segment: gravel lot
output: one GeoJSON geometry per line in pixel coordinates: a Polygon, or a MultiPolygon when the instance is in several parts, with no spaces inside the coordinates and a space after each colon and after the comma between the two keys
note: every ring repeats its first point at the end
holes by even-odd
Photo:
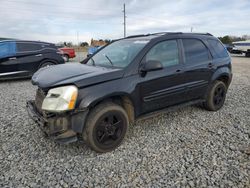
{"type": "Polygon", "coordinates": [[[119,148],[112,152],[104,154],[98,154],[91,150],[83,143],[79,142],[68,145],[59,145],[46,138],[37,126],[29,119],[25,109],[26,100],[33,99],[36,88],[30,84],[30,80],[13,81],[0,83],[0,104],[1,108],[0,117],[0,187],[105,187],[136,186],[147,187],[250,187],[250,58],[235,56],[233,60],[233,67],[234,77],[227,96],[226,104],[219,112],[209,112],[195,106],[188,107],[136,122],[136,124],[131,126],[129,133],[125,141],[119,148]]]}

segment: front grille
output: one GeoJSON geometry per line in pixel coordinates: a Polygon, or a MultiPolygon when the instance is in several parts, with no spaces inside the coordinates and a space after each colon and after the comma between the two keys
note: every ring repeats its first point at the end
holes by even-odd
{"type": "Polygon", "coordinates": [[[46,93],[40,89],[37,89],[35,101],[35,104],[37,109],[40,114],[43,114],[42,109],[42,104],[45,97],[46,97],[46,93]]]}

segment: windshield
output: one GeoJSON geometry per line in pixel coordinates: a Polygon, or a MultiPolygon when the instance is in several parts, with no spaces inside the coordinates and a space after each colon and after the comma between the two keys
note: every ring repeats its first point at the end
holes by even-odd
{"type": "Polygon", "coordinates": [[[89,60],[86,64],[92,64],[96,66],[106,66],[122,68],[128,66],[138,53],[149,41],[147,40],[121,40],[113,43],[109,45],[100,51],[91,58],[89,60]]]}

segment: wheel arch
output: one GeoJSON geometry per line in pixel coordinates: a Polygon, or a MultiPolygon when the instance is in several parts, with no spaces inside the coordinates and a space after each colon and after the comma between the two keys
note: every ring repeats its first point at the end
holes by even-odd
{"type": "Polygon", "coordinates": [[[67,57],[70,58],[70,54],[69,53],[65,53],[64,51],[63,55],[65,56],[69,56],[67,57]]]}
{"type": "Polygon", "coordinates": [[[52,59],[46,59],[48,58],[44,59],[41,61],[40,60],[39,69],[44,63],[51,62],[55,64],[59,64],[58,63],[57,61],[52,59]]]}
{"type": "MultiPolygon", "coordinates": [[[[88,103],[88,104],[89,111],[101,103],[105,102],[110,101],[123,107],[127,113],[129,120],[129,122],[134,122],[135,118],[135,108],[134,103],[129,94],[125,93],[115,93],[117,94],[107,95],[101,98],[99,98],[88,103]]],[[[81,103],[80,106],[87,106],[82,103],[81,103]]]]}
{"type": "Polygon", "coordinates": [[[229,87],[230,83],[231,83],[232,75],[231,71],[228,67],[224,67],[219,69],[213,74],[212,78],[212,82],[216,81],[217,80],[224,82],[227,87],[229,87]]]}
{"type": "Polygon", "coordinates": [[[218,80],[224,82],[224,83],[227,87],[228,89],[230,82],[230,80],[229,75],[225,74],[226,75],[221,75],[215,80],[218,80]]]}

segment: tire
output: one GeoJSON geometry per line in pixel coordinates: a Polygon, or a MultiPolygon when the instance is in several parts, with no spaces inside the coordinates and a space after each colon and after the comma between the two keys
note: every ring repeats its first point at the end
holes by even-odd
{"type": "Polygon", "coordinates": [[[250,52],[246,52],[245,55],[245,57],[250,57],[250,52]]]}
{"type": "Polygon", "coordinates": [[[55,65],[55,63],[51,62],[45,62],[41,64],[39,68],[39,69],[42,68],[43,68],[55,65]]]}
{"type": "Polygon", "coordinates": [[[62,56],[64,57],[66,62],[69,62],[69,55],[65,54],[62,56]]]}
{"type": "Polygon", "coordinates": [[[226,98],[227,88],[224,82],[218,80],[213,83],[208,92],[207,98],[205,103],[204,104],[205,109],[209,110],[210,111],[216,111],[220,109],[224,104],[226,98]]]}
{"type": "Polygon", "coordinates": [[[125,110],[120,106],[111,102],[106,102],[97,106],[92,110],[90,112],[87,119],[86,126],[83,132],[83,138],[90,147],[97,152],[102,153],[112,151],[120,145],[124,139],[128,130],[129,122],[127,114],[125,110]]]}

